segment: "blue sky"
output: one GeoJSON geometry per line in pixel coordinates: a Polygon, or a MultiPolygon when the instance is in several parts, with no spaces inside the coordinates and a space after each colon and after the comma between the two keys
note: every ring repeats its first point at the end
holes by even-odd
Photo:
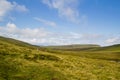
{"type": "Polygon", "coordinates": [[[1,36],[5,36],[17,39],[34,44],[39,45],[56,45],[77,44],[97,44],[105,46],[108,45],[119,44],[120,42],[120,4],[119,6],[120,0],[0,0],[0,34],[1,36]]]}

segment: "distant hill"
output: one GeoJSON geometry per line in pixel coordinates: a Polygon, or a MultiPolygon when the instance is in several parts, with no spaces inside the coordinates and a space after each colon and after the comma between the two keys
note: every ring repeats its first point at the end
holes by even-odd
{"type": "Polygon", "coordinates": [[[50,49],[63,50],[78,51],[120,51],[120,44],[117,44],[109,46],[101,47],[100,45],[94,44],[78,44],[68,45],[54,46],[43,46],[45,47],[41,46],[33,45],[29,43],[14,39],[1,36],[0,37],[0,41],[1,41],[12,44],[13,45],[24,47],[32,48],[36,48],[34,49],[38,48],[44,51],[47,49],[50,49]]]}
{"type": "Polygon", "coordinates": [[[107,46],[101,47],[100,45],[92,44],[77,44],[75,45],[69,45],[55,46],[46,46],[46,48],[57,50],[61,50],[72,51],[107,51],[116,52],[120,52],[120,44],[118,44],[107,46]]]}
{"type": "Polygon", "coordinates": [[[91,50],[95,51],[114,51],[119,52],[120,50],[120,44],[116,44],[114,45],[108,46],[96,48],[91,50]]]}
{"type": "Polygon", "coordinates": [[[47,46],[47,48],[55,49],[64,50],[78,50],[89,49],[93,48],[100,47],[100,45],[92,44],[74,44],[72,45],[67,45],[55,46],[47,46]]]}

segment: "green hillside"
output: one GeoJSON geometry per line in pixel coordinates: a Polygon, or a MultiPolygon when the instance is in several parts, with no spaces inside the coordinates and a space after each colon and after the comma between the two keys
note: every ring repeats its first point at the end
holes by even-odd
{"type": "Polygon", "coordinates": [[[103,47],[95,49],[93,50],[100,51],[107,51],[116,52],[120,52],[120,44],[115,44],[117,45],[114,45],[103,47]]]}
{"type": "Polygon", "coordinates": [[[3,41],[7,43],[13,44],[17,46],[25,47],[34,48],[38,46],[32,45],[31,44],[21,41],[10,38],[0,36],[0,41],[3,41]]]}
{"type": "Polygon", "coordinates": [[[42,48],[44,47],[35,46],[21,41],[15,40],[10,38],[0,37],[0,80],[120,80],[120,51],[117,49],[120,49],[120,46],[116,45],[107,47],[93,47],[93,48],[88,50],[86,47],[84,50],[75,51],[67,50],[55,50],[48,47],[42,48]]]}

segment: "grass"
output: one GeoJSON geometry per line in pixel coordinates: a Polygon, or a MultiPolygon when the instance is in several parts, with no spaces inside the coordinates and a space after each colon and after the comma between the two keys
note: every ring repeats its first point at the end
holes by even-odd
{"type": "MultiPolygon", "coordinates": [[[[60,50],[53,50],[49,48],[43,48],[35,47],[37,48],[32,48],[28,46],[19,45],[13,44],[11,42],[4,40],[0,40],[0,80],[120,80],[120,62],[119,64],[120,58],[120,50],[119,52],[120,47],[119,46],[115,46],[103,48],[97,48],[78,51],[60,50]]],[[[35,46],[31,45],[29,46],[33,46],[33,47],[35,46]]]]}

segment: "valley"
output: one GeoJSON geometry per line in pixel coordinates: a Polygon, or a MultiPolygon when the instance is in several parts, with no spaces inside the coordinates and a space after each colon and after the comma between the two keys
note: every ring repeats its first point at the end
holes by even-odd
{"type": "Polygon", "coordinates": [[[66,48],[60,46],[56,47],[52,46],[38,46],[32,45],[28,43],[13,39],[0,36],[0,80],[120,80],[120,46],[119,44],[105,47],[101,47],[97,45],[98,46],[95,45],[91,47],[90,45],[86,47],[84,45],[80,45],[74,48],[70,46],[66,48]]]}

